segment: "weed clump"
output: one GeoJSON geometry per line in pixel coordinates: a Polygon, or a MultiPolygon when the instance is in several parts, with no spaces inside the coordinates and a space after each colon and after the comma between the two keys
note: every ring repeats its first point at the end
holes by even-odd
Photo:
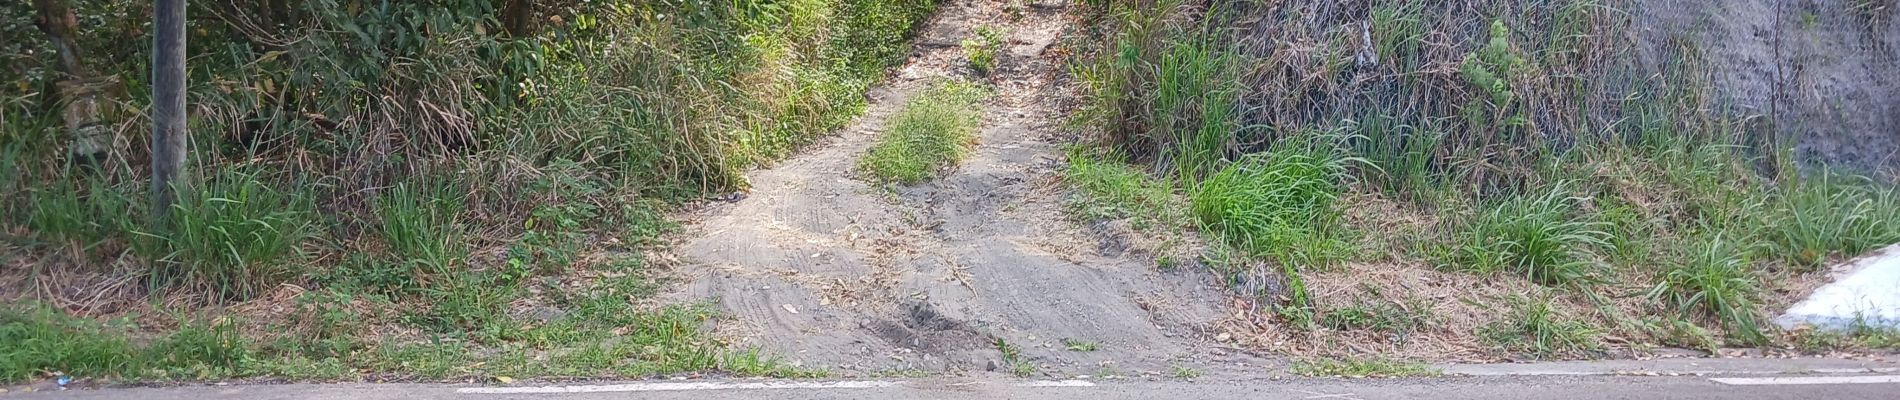
{"type": "Polygon", "coordinates": [[[987,25],[975,27],[972,37],[961,40],[960,45],[970,68],[980,75],[987,75],[996,67],[998,52],[1002,50],[1006,34],[1003,30],[987,25]]]}
{"type": "Polygon", "coordinates": [[[1323,147],[1287,146],[1278,150],[1244,156],[1201,182],[1190,193],[1192,215],[1211,232],[1255,255],[1280,257],[1283,261],[1305,263],[1327,260],[1342,246],[1332,230],[1338,214],[1334,207],[1338,192],[1347,178],[1344,160],[1323,147]]]}
{"type": "Polygon", "coordinates": [[[1766,203],[1773,217],[1764,223],[1766,240],[1776,254],[1781,254],[1789,262],[1810,270],[1817,268],[1825,261],[1859,254],[1900,240],[1900,194],[1893,188],[1823,170],[1815,176],[1786,184],[1766,203]]]}
{"type": "Polygon", "coordinates": [[[947,82],[933,86],[909,101],[889,121],[884,135],[859,162],[860,169],[879,181],[913,184],[927,180],[938,170],[952,165],[967,155],[981,117],[980,103],[986,95],[986,89],[970,83],[947,82]]]}
{"type": "Polygon", "coordinates": [[[1077,198],[1069,204],[1072,212],[1090,220],[1132,219],[1137,229],[1175,224],[1182,220],[1187,211],[1176,199],[1169,184],[1154,178],[1134,166],[1078,151],[1071,151],[1067,168],[1063,173],[1063,181],[1077,191],[1077,198]]]}
{"type": "Polygon", "coordinates": [[[1512,199],[1498,204],[1469,223],[1461,224],[1450,242],[1437,249],[1445,266],[1482,274],[1509,272],[1519,274],[1534,282],[1549,285],[1588,283],[1597,278],[1597,268],[1591,250],[1606,247],[1609,234],[1604,231],[1603,223],[1590,221],[1579,216],[1576,205],[1586,199],[1572,197],[1561,185],[1546,194],[1512,199]]]}
{"type": "Polygon", "coordinates": [[[313,199],[306,193],[275,187],[265,183],[253,174],[227,172],[212,179],[200,190],[182,191],[172,213],[173,219],[170,231],[150,239],[160,242],[157,247],[148,247],[147,254],[168,267],[159,272],[163,278],[180,278],[189,283],[203,286],[227,299],[246,299],[302,274],[305,240],[319,233],[313,199]]]}
{"type": "Polygon", "coordinates": [[[1479,328],[1478,336],[1486,342],[1510,351],[1524,353],[1543,358],[1557,357],[1595,351],[1598,347],[1597,337],[1601,331],[1583,322],[1574,320],[1557,312],[1552,305],[1552,299],[1534,299],[1518,297],[1509,301],[1509,310],[1498,319],[1479,328]]]}
{"type": "Polygon", "coordinates": [[[1663,271],[1658,283],[1647,293],[1650,298],[1676,308],[1681,313],[1686,315],[1698,312],[1717,318],[1732,335],[1750,343],[1759,343],[1765,339],[1757,316],[1758,278],[1751,273],[1746,250],[1740,248],[1732,241],[1718,234],[1698,248],[1689,250],[1695,253],[1684,262],[1670,264],[1663,271]]]}

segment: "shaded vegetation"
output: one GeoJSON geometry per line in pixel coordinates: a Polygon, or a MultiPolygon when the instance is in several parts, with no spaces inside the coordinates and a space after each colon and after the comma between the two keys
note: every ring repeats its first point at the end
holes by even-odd
{"type": "MultiPolygon", "coordinates": [[[[191,2],[190,176],[167,232],[148,229],[144,150],[151,122],[135,111],[103,115],[119,142],[109,157],[96,164],[67,158],[60,83],[74,77],[56,65],[57,51],[33,26],[34,11],[22,3],[2,7],[0,58],[0,171],[0,235],[14,245],[4,257],[35,267],[7,270],[24,284],[111,288],[61,311],[21,306],[0,323],[11,339],[0,343],[5,382],[30,379],[55,371],[131,379],[243,376],[336,377],[375,371],[434,378],[486,375],[629,376],[698,371],[753,375],[811,375],[755,351],[728,349],[701,336],[697,326],[713,315],[704,310],[635,308],[649,293],[639,259],[668,225],[659,216],[672,203],[744,189],[741,170],[779,158],[853,119],[864,107],[863,93],[911,50],[906,38],[937,7],[934,0],[645,1],[345,0],[300,1],[191,2]],[[96,326],[89,318],[143,310],[159,314],[208,307],[289,307],[295,313],[251,315],[264,329],[230,331],[237,323],[190,313],[168,315],[169,326],[96,326]]],[[[146,108],[149,4],[114,0],[72,0],[79,54],[91,75],[117,82],[108,99],[122,111],[146,108]]]]}

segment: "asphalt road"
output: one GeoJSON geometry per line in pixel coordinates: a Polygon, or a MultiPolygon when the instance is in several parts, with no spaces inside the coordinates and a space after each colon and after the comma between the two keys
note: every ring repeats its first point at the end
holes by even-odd
{"type": "Polygon", "coordinates": [[[513,399],[639,399],[672,400],[728,399],[791,400],[847,399],[1153,399],[1346,400],[1369,399],[1725,399],[1748,400],[1787,399],[1900,399],[1900,375],[1754,375],[1724,378],[1739,380],[1724,384],[1716,378],[1691,376],[1574,376],[1548,375],[1387,379],[1321,379],[1209,381],[1193,382],[1176,380],[1036,381],[995,378],[833,381],[655,381],[565,386],[494,386],[423,384],[325,384],[202,386],[45,391],[0,395],[20,399],[127,399],[150,400],[269,399],[418,399],[494,400],[513,399]],[[1826,382],[1841,377],[1848,382],[1826,382]]]}

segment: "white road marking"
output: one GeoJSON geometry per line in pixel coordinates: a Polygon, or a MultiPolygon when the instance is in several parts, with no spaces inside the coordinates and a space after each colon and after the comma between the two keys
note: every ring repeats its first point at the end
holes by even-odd
{"type": "Polygon", "coordinates": [[[892,381],[840,381],[836,382],[662,382],[595,385],[521,387],[481,387],[457,389],[457,393],[480,394],[532,394],[660,391],[719,390],[746,389],[854,389],[891,387],[900,383],[892,381]]]}
{"type": "Polygon", "coordinates": [[[1822,376],[1800,377],[1773,377],[1751,378],[1710,378],[1716,382],[1731,385],[1805,385],[1828,384],[1863,384],[1886,383],[1900,383],[1900,375],[1881,375],[1877,376],[1822,376]]]}
{"type": "Polygon", "coordinates": [[[1304,398],[1305,399],[1328,399],[1351,400],[1360,400],[1356,395],[1351,393],[1331,394],[1295,389],[1290,389],[1293,391],[1305,394],[1312,395],[1304,398]]]}
{"type": "MultiPolygon", "coordinates": [[[[457,388],[456,393],[473,394],[541,394],[619,392],[665,391],[779,389],[863,389],[893,387],[904,383],[897,381],[847,381],[825,382],[800,382],[780,381],[776,382],[662,382],[618,384],[522,387],[483,387],[457,388]]],[[[1081,380],[1060,380],[1056,381],[1031,381],[1013,384],[1018,387],[1088,387],[1097,386],[1092,382],[1081,380]]]]}
{"type": "Polygon", "coordinates": [[[1808,372],[1819,374],[1843,374],[1866,373],[1900,373],[1900,368],[1886,368],[1820,368],[1809,370],[1808,372]]]}
{"type": "Polygon", "coordinates": [[[1059,381],[1032,381],[1022,383],[1015,385],[1021,387],[1091,387],[1096,385],[1092,382],[1081,380],[1061,380],[1059,381]]]}

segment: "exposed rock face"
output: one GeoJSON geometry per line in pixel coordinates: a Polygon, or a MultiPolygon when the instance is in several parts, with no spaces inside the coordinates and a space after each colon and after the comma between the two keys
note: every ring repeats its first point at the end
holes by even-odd
{"type": "Polygon", "coordinates": [[[1702,59],[1701,66],[1711,71],[1715,87],[1734,110],[1768,117],[1759,126],[1792,141],[1797,159],[1810,165],[1823,164],[1871,172],[1894,172],[1900,168],[1900,50],[1900,25],[1892,24],[1900,7],[1881,6],[1882,1],[1822,0],[1741,0],[1733,1],[1643,0],[1635,15],[1646,64],[1659,67],[1675,61],[1685,43],[1694,44],[1702,59]]]}

